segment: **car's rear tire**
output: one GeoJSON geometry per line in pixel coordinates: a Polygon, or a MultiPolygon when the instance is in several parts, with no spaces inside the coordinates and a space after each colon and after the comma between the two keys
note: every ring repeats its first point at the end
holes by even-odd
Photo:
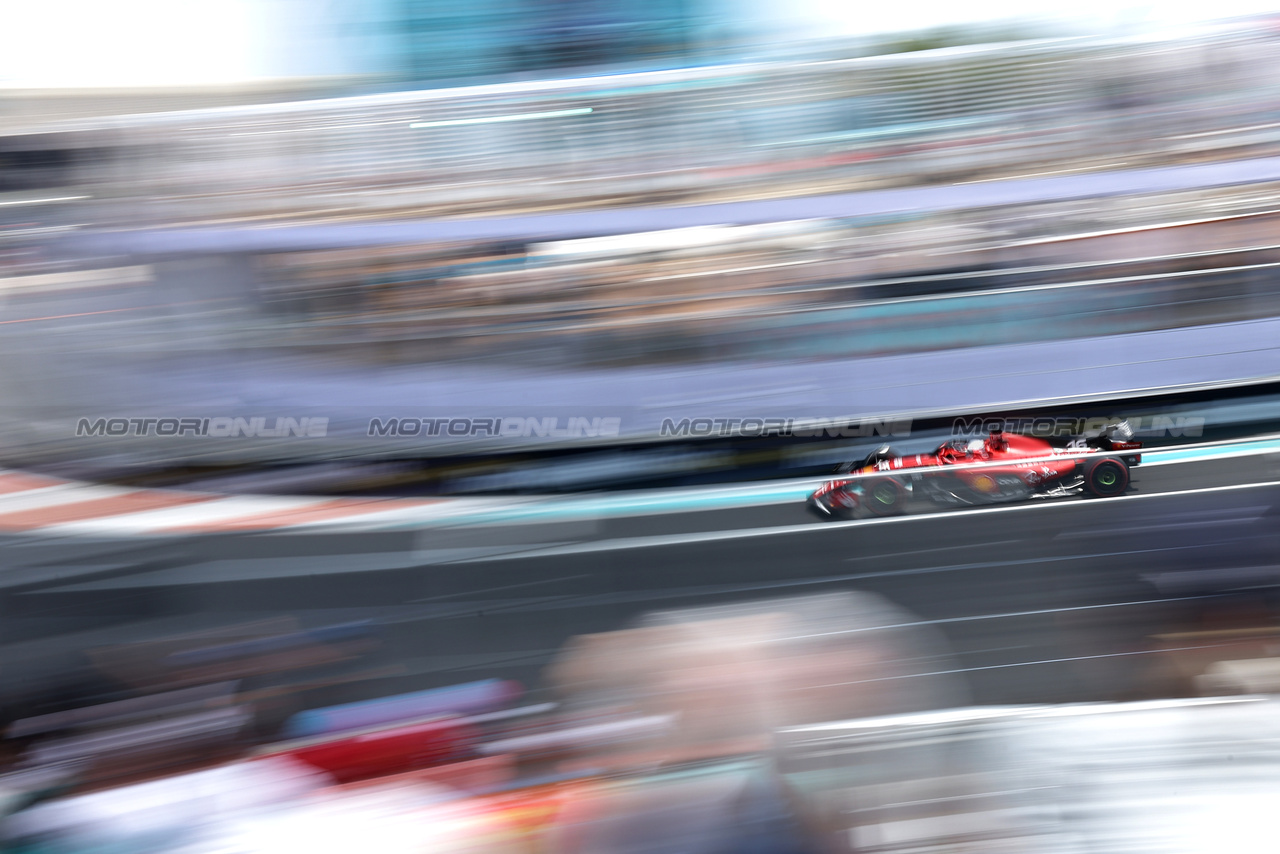
{"type": "Polygon", "coordinates": [[[905,511],[907,493],[903,484],[895,478],[874,478],[866,486],[863,502],[872,514],[880,517],[900,515],[905,511]]]}
{"type": "Polygon", "coordinates": [[[1111,458],[1103,458],[1090,462],[1084,472],[1084,487],[1087,493],[1100,497],[1111,497],[1125,493],[1131,480],[1128,467],[1123,461],[1111,458]]]}

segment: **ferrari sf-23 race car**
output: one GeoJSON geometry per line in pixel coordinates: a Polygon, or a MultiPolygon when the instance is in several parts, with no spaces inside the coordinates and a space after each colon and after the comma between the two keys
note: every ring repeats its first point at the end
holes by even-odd
{"type": "Polygon", "coordinates": [[[986,439],[954,439],[943,443],[932,454],[898,455],[886,444],[861,461],[841,464],[835,472],[847,476],[826,482],[808,498],[808,508],[823,519],[849,520],[863,515],[890,516],[904,513],[909,502],[919,499],[946,506],[969,506],[1038,498],[1062,497],[1082,493],[1099,497],[1119,496],[1129,488],[1131,468],[1141,463],[1140,442],[1132,441],[1133,433],[1127,422],[1107,426],[1099,435],[1058,441],[1034,436],[993,431],[986,439]]]}

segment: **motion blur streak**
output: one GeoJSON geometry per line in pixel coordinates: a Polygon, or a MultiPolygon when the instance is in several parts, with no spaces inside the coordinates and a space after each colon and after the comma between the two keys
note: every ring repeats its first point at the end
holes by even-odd
{"type": "Polygon", "coordinates": [[[129,311],[132,309],[108,309],[97,311],[39,317],[35,317],[0,321],[0,324],[25,323],[64,319],[70,318],[129,311]]]}
{"type": "Polygon", "coordinates": [[[0,62],[0,849],[28,854],[424,851],[434,854],[1273,854],[1280,756],[1280,277],[1280,19],[1270,13],[1156,28],[1203,14],[1119,5],[1104,29],[1082,8],[999,24],[982,4],[832,11],[841,3],[727,4],[719,0],[410,0],[298,3],[75,3],[7,9],[0,62]],[[18,89],[79,80],[92,67],[92,89],[18,89]],[[908,13],[933,30],[882,32],[908,13]]]}

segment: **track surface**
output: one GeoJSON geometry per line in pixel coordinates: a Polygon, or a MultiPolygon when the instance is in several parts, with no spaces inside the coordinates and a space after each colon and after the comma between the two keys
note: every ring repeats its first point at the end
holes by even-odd
{"type": "Polygon", "coordinates": [[[5,700],[21,708],[52,691],[89,691],[89,649],[285,614],[310,627],[372,617],[383,625],[384,645],[366,662],[370,678],[309,692],[299,703],[330,702],[494,676],[520,679],[533,687],[557,649],[573,635],[616,629],[649,610],[852,588],[877,592],[943,631],[978,703],[1130,698],[1186,691],[1186,680],[1170,678],[1171,663],[1195,656],[1234,657],[1218,636],[1197,630],[1262,624],[1280,575],[1280,456],[1275,453],[1138,468],[1131,493],[1119,499],[1069,499],[829,525],[811,519],[798,501],[716,510],[413,529],[399,532],[221,536],[114,540],[12,536],[0,540],[0,620],[5,700]],[[1194,633],[1163,642],[1155,634],[1190,631],[1194,633]]]}

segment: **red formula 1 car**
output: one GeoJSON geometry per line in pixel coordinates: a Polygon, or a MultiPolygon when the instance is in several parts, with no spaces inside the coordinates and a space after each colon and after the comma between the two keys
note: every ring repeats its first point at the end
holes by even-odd
{"type": "Polygon", "coordinates": [[[1130,485],[1130,469],[1140,463],[1141,442],[1131,441],[1133,433],[1126,422],[1108,427],[1098,436],[1057,443],[1045,438],[995,431],[984,439],[946,441],[930,454],[898,455],[885,445],[860,462],[842,464],[836,471],[849,477],[828,481],[808,498],[808,508],[824,519],[852,519],[864,514],[887,516],[902,514],[911,500],[922,499],[941,505],[962,506],[997,503],[1037,497],[1057,497],[1080,493],[1106,497],[1122,494],[1130,485]]]}

